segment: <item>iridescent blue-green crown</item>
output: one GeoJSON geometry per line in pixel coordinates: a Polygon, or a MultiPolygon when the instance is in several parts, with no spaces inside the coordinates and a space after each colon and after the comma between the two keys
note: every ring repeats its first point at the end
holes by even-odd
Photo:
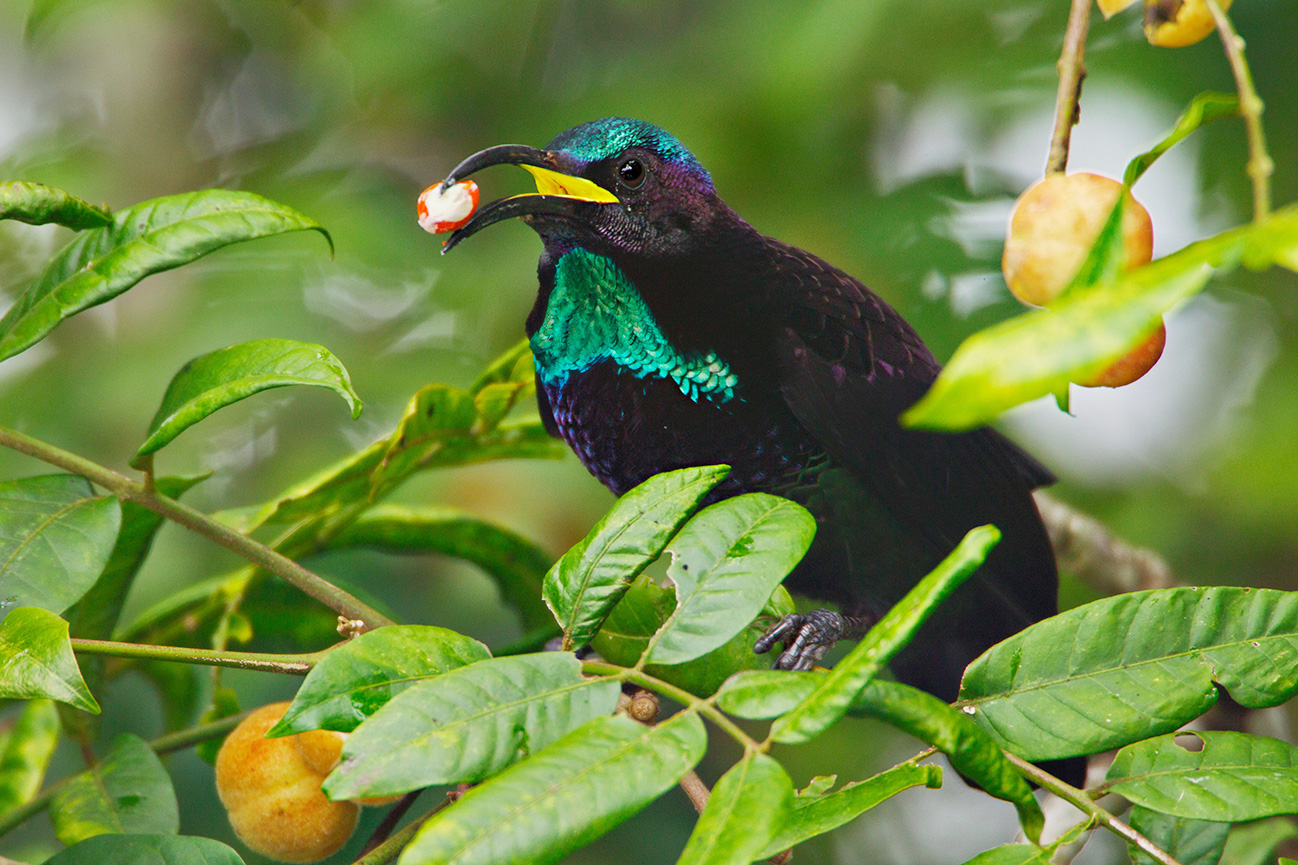
{"type": "Polygon", "coordinates": [[[628,147],[639,146],[651,151],[670,164],[675,164],[705,183],[708,187],[712,186],[711,176],[692,153],[674,136],[655,125],[635,119],[611,117],[581,124],[558,135],[548,146],[548,150],[561,150],[584,162],[594,162],[616,156],[628,147]]]}

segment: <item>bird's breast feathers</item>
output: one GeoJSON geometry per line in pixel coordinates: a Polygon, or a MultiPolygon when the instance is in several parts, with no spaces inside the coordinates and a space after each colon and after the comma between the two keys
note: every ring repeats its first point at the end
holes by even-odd
{"type": "Polygon", "coordinates": [[[720,405],[736,398],[740,382],[727,362],[714,351],[679,351],[666,337],[645,300],[612,260],[578,248],[563,255],[555,265],[554,285],[547,302],[543,320],[530,339],[539,377],[546,385],[562,387],[571,374],[585,371],[605,359],[637,378],[658,378],[672,381],[685,397],[696,403],[703,399],[720,405]]]}

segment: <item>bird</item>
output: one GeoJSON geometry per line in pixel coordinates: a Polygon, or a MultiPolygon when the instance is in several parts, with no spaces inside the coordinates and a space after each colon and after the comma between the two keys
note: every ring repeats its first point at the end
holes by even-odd
{"type": "Polygon", "coordinates": [[[542,241],[537,298],[525,323],[535,363],[537,403],[546,430],[565,441],[590,473],[619,496],[661,471],[723,463],[732,467],[709,501],[751,492],[772,493],[803,504],[816,519],[816,538],[784,584],[807,598],[836,606],[784,616],[755,643],[758,653],[780,646],[775,669],[810,670],[840,639],[857,639],[978,525],[994,523],[1003,537],[979,570],[941,605],[890,665],[897,679],[954,702],[965,666],[992,645],[1057,612],[1057,564],[1032,491],[1055,480],[1044,466],[992,427],[952,433],[904,428],[898,418],[928,391],[941,367],[910,323],[862,282],[812,253],[761,234],[719,197],[710,173],[675,136],[645,121],[611,116],[567,129],[542,148],[513,144],[490,147],[463,160],[442,183],[443,190],[490,166],[513,164],[532,173],[539,191],[491,201],[445,239],[443,253],[490,225],[517,218],[536,231],[542,241]]]}

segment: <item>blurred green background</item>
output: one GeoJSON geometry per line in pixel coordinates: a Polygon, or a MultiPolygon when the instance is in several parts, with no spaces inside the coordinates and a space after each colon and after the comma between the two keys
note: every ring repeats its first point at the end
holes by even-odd
{"type": "MultiPolygon", "coordinates": [[[[333,233],[335,258],[316,235],[257,240],[148,280],[121,298],[65,323],[45,342],[0,366],[0,422],[124,471],[173,373],[192,356],[240,341],[273,336],[323,343],[344,360],[367,407],[357,423],[325,392],[277,390],[222,412],[182,436],[158,458],[160,473],[216,472],[187,499],[207,511],[254,503],[389,431],[415,389],[433,380],[466,385],[484,362],[518,339],[535,291],[536,236],[518,223],[478,235],[447,258],[415,222],[414,198],[468,153],[503,141],[541,145],[570,125],[611,114],[641,117],[673,131],[711,171],[721,195],[758,229],[811,250],[862,278],[912,321],[941,358],[971,332],[1021,311],[998,274],[1004,227],[1013,197],[1042,173],[1048,144],[1066,0],[734,0],[727,2],[220,0],[0,0],[0,178],[39,181],[118,208],[157,196],[213,186],[251,190],[301,209],[333,233]]],[[[1098,516],[1124,537],[1159,551],[1182,582],[1298,588],[1298,287],[1292,272],[1233,273],[1169,319],[1167,354],[1146,378],[1123,390],[1076,392],[1071,417],[1042,402],[1013,412],[1005,426],[1061,475],[1055,494],[1098,516]]],[[[1217,39],[1176,51],[1148,47],[1134,10],[1106,22],[1095,14],[1071,167],[1120,177],[1127,160],[1156,141],[1197,91],[1234,88],[1217,39]]],[[[507,463],[428,475],[400,491],[401,500],[452,504],[520,530],[556,555],[584,533],[612,500],[571,456],[559,462],[507,463]]],[[[798,855],[801,862],[955,862],[1013,836],[1013,811],[967,791],[952,776],[943,792],[913,791],[798,855]]],[[[1242,124],[1230,120],[1201,131],[1158,163],[1134,190],[1153,216],[1157,255],[1249,218],[1251,210],[1242,124]]],[[[457,562],[351,553],[313,562],[325,575],[378,598],[408,621],[441,624],[498,645],[520,633],[487,579],[457,562]]],[[[1292,0],[1240,0],[1233,9],[1264,102],[1278,204],[1298,199],[1298,9],[1292,0]]],[[[782,754],[801,783],[814,773],[857,779],[906,755],[911,746],[862,721],[782,754]]],[[[127,618],[180,587],[238,566],[232,555],[176,528],[165,529],[130,599],[127,618]]],[[[689,806],[677,792],[570,862],[673,862],[693,822],[689,806]]],[[[70,236],[66,230],[0,223],[0,287],[12,294],[70,236]]],[[[189,753],[170,760],[182,803],[182,832],[233,839],[216,806],[209,768],[189,753]]],[[[162,720],[146,684],[127,677],[106,700],[104,730],[156,735],[162,720]]],[[[297,682],[226,673],[247,705],[288,697],[297,682]]],[[[0,852],[35,862],[58,848],[41,822],[0,844],[0,852]]],[[[524,173],[499,169],[478,178],[488,199],[526,189],[524,173]]],[[[44,472],[35,462],[1,453],[0,478],[44,472]]],[[[1078,861],[1119,861],[1117,846],[1094,843],[1078,861]]],[[[726,752],[711,754],[702,771],[710,779],[725,768],[726,752]]],[[[376,815],[333,862],[351,861],[376,815]]],[[[1065,578],[1065,602],[1082,602],[1090,591],[1065,578]]]]}

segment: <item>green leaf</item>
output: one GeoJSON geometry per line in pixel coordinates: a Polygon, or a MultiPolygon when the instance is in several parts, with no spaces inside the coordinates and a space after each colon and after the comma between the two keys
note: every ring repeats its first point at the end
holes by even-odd
{"type": "Polygon", "coordinates": [[[1086,381],[1102,371],[1155,331],[1164,313],[1199,292],[1215,270],[1226,272],[1241,261],[1255,270],[1277,264],[1298,270],[1298,205],[1279,210],[1262,220],[1223,232],[1088,290],[1060,298],[1050,309],[1032,311],[972,335],[959,347],[925,397],[902,416],[905,425],[944,430],[962,430],[984,425],[1004,410],[1040,396],[1066,391],[1069,381],[1086,381]]]}
{"type": "Polygon", "coordinates": [[[1004,747],[1029,760],[1046,760],[1099,752],[1172,730],[1203,714],[1218,700],[1217,684],[1248,709],[1278,705],[1298,692],[1298,593],[1230,587],[1153,590],[1103,599],[1045,620],[989,649],[966,669],[959,700],[1004,747]]]}
{"type": "MultiPolygon", "coordinates": [[[[1275,855],[1276,848],[1284,842],[1298,837],[1298,829],[1289,817],[1279,817],[1231,827],[1221,856],[1221,865],[1268,865],[1275,855]]],[[[1195,865],[1186,861],[1183,865],[1195,865]]],[[[1280,862],[1292,861],[1281,858],[1280,862]]]]}
{"type": "Polygon", "coordinates": [[[621,715],[597,717],[545,749],[466,792],[458,802],[428,821],[401,855],[398,865],[550,865],[615,827],[670,788],[698,762],[706,749],[706,735],[701,722],[693,712],[682,712],[650,728],[621,715]]]}
{"type": "MultiPolygon", "coordinates": [[[[1231,826],[1227,823],[1185,819],[1164,814],[1135,805],[1128,816],[1128,823],[1161,849],[1168,853],[1182,865],[1219,865],[1231,826]]],[[[1157,860],[1133,844],[1129,844],[1129,852],[1134,865],[1156,865],[1157,860]]]]}
{"type": "MultiPolygon", "coordinates": [[[[771,623],[795,611],[792,600],[782,587],[778,587],[758,618],[723,646],[689,662],[669,666],[647,665],[645,669],[649,674],[705,698],[715,693],[727,678],[741,670],[770,670],[769,656],[755,654],[752,647],[771,623]]],[[[676,608],[674,587],[659,587],[648,575],[642,574],[632,585],[606,620],[592,642],[592,648],[610,662],[624,666],[634,666],[643,655],[650,640],[676,608]]]]}
{"type": "Polygon", "coordinates": [[[315,230],[329,236],[316,222],[285,206],[244,191],[206,190],[155,199],[115,213],[112,225],[84,232],[56,255],[0,321],[0,360],[14,356],[42,339],[65,318],[118,296],[147,276],[186,264],[215,250],[237,242],[299,230],[315,230]]]}
{"type": "Polygon", "coordinates": [[[512,382],[535,382],[535,367],[531,352],[529,339],[523,338],[490,362],[469,388],[469,392],[476,395],[489,385],[512,382]]]}
{"type": "Polygon", "coordinates": [[[793,710],[772,724],[771,735],[777,742],[796,743],[807,741],[825,730],[842,716],[856,696],[907,642],[938,604],[973,573],[1000,539],[1000,531],[989,525],[971,529],[950,554],[878,622],[820,683],[815,691],[793,710]]]}
{"type": "MultiPolygon", "coordinates": [[[[87,639],[109,639],[116,626],[127,594],[151,546],[154,536],[165,520],[160,515],[130,501],[121,504],[121,523],[117,538],[107,563],[93,586],[66,614],[70,627],[70,635],[87,639]]],[[[193,477],[164,477],[155,479],[155,490],[168,497],[177,498],[208,475],[193,477]]],[[[88,685],[93,691],[101,678],[105,660],[102,656],[84,658],[82,669],[88,685]]]]}
{"type": "Polygon", "coordinates": [[[68,846],[100,834],[177,834],[179,827],[177,800],[169,776],[158,757],[143,740],[130,734],[122,734],[114,742],[107,756],[93,767],[72,778],[52,800],[50,813],[58,839],[68,846]]]}
{"type": "Polygon", "coordinates": [[[323,785],[330,798],[341,799],[388,795],[431,785],[481,781],[551,743],[592,718],[613,712],[620,692],[619,682],[610,678],[588,679],[582,676],[580,663],[571,653],[548,652],[483,660],[448,672],[400,693],[353,732],[343,747],[343,760],[323,785]]]}
{"type": "Polygon", "coordinates": [[[226,845],[205,837],[146,834],[117,834],[96,836],[76,844],[46,860],[45,865],[243,865],[243,861],[235,851],[226,845]]]}
{"type": "Polygon", "coordinates": [[[957,772],[992,796],[1010,802],[1017,811],[1025,836],[1035,843],[1039,842],[1045,818],[1028,784],[1009,762],[993,739],[966,714],[931,695],[902,683],[876,680],[871,682],[852,705],[854,712],[881,720],[939,749],[946,755],[957,772]]]}
{"type": "Polygon", "coordinates": [[[1116,200],[1081,266],[1068,285],[1060,295],[1061,299],[1073,292],[1085,292],[1097,284],[1118,278],[1124,270],[1126,254],[1123,238],[1123,219],[1130,192],[1124,189],[1116,200]]]}
{"type": "Polygon", "coordinates": [[[766,669],[741,671],[729,677],[717,692],[717,705],[725,712],[734,716],[747,719],[771,719],[786,714],[814,692],[820,681],[818,673],[766,669]]]}
{"type": "Polygon", "coordinates": [[[50,760],[58,743],[60,729],[58,713],[52,701],[46,700],[32,700],[18,713],[0,748],[0,816],[32,800],[39,791],[50,760]]]}
{"type": "Polygon", "coordinates": [[[1190,105],[1177,121],[1171,133],[1153,148],[1131,160],[1124,173],[1123,184],[1130,188],[1161,155],[1203,125],[1222,118],[1240,116],[1240,103],[1237,95],[1212,92],[1204,92],[1195,96],[1190,105]]]}
{"type": "Polygon", "coordinates": [[[1168,734],[1132,744],[1119,750],[1106,776],[1106,786],[1137,804],[1173,816],[1220,822],[1243,822],[1281,814],[1298,814],[1298,747],[1275,739],[1232,732],[1204,731],[1193,733],[1168,734]],[[1176,742],[1177,736],[1200,738],[1203,750],[1191,751],[1176,742]]]}
{"type": "Polygon", "coordinates": [[[393,625],[364,633],[330,651],[308,674],[283,718],[267,733],[272,737],[320,729],[350,732],[387,703],[393,695],[411,685],[490,657],[487,647],[475,640],[440,627],[416,625],[393,625]]]}
{"type": "Polygon", "coordinates": [[[68,637],[68,623],[54,614],[36,607],[20,607],[9,614],[0,624],[0,698],[30,699],[48,698],[64,702],[88,712],[98,714],[100,709],[82,679],[68,637]]]}
{"type": "Polygon", "coordinates": [[[965,865],[1049,865],[1054,852],[1053,848],[1044,848],[1031,844],[1006,844],[985,851],[966,861],[965,865]]]}
{"type": "Polygon", "coordinates": [[[794,797],[792,782],[787,773],[777,761],[765,754],[746,752],[743,758],[717,781],[679,860],[677,865],[746,865],[756,859],[780,825],[787,821],[794,797]]]}
{"type": "Polygon", "coordinates": [[[707,507],[690,520],[668,546],[673,560],[666,573],[677,588],[677,608],[651,640],[647,653],[648,662],[666,666],[690,661],[724,644],[751,623],[775,590],[804,554],[815,533],[815,519],[800,505],[771,495],[752,493],[730,498],[707,507]]]}
{"type": "Polygon", "coordinates": [[[352,387],[348,373],[339,360],[323,346],[283,339],[271,338],[242,343],[207,353],[187,362],[173,378],[149,427],[146,439],[136,452],[132,465],[139,469],[144,457],[160,449],[189,427],[224,407],[266,390],[293,385],[319,386],[333,390],[348,402],[354,419],[360,415],[362,404],[352,387]]]}
{"type": "Polygon", "coordinates": [[[366,546],[390,553],[428,554],[437,553],[463,559],[480,568],[495,581],[505,601],[519,611],[524,629],[529,630],[552,624],[553,618],[541,598],[542,580],[550,565],[550,557],[532,542],[510,530],[451,508],[402,506],[381,503],[372,508],[327,543],[329,549],[366,546]]]}
{"type": "Polygon", "coordinates": [[[0,219],[12,219],[34,225],[54,223],[78,230],[94,228],[109,225],[114,220],[107,206],[96,206],[73,196],[65,191],[38,183],[19,181],[0,183],[0,219]]]}
{"type": "Polygon", "coordinates": [[[0,482],[0,611],[7,607],[36,606],[60,615],[95,583],[111,554],[120,524],[120,506],[114,497],[96,496],[89,482],[74,475],[48,475],[0,482]]]}
{"type": "Polygon", "coordinates": [[[942,770],[939,766],[904,763],[861,781],[851,782],[832,792],[828,792],[835,778],[817,779],[795,797],[792,809],[777,827],[775,834],[755,858],[760,859],[770,858],[807,840],[842,826],[891,797],[904,790],[919,786],[938,789],[942,782],[942,770]],[[829,782],[817,790],[816,780],[829,782]]]}
{"type": "Polygon", "coordinates": [[[585,536],[556,562],[544,578],[543,598],[564,632],[564,645],[569,648],[585,646],[637,576],[662,553],[664,547],[698,505],[702,498],[729,473],[727,465],[683,469],[656,475],[623,495],[608,513],[585,536]]]}

